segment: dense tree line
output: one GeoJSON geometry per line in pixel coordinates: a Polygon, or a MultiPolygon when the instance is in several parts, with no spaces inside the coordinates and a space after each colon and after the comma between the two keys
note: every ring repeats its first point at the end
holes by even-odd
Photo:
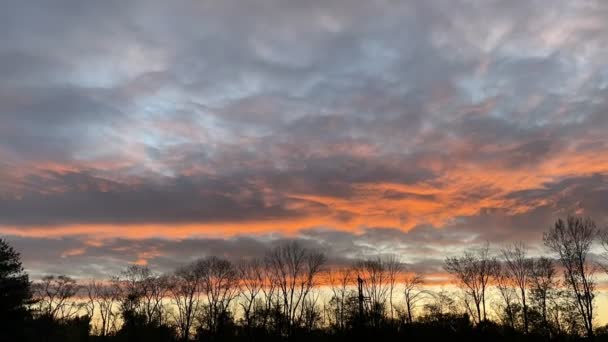
{"type": "Polygon", "coordinates": [[[411,271],[397,257],[361,259],[346,267],[330,267],[321,251],[308,249],[293,241],[268,251],[264,257],[236,262],[213,256],[205,257],[184,265],[169,274],[158,274],[146,266],[132,265],[116,276],[104,280],[78,281],[66,276],[48,276],[31,284],[19,260],[19,255],[4,241],[0,239],[0,341],[217,341],[348,340],[365,338],[415,340],[445,338],[476,340],[510,340],[514,339],[547,340],[608,339],[608,328],[596,326],[597,274],[607,270],[608,234],[598,228],[592,220],[573,216],[558,221],[542,236],[547,256],[532,256],[524,242],[493,249],[489,244],[445,259],[444,268],[457,286],[435,287],[423,275],[411,271]]]}

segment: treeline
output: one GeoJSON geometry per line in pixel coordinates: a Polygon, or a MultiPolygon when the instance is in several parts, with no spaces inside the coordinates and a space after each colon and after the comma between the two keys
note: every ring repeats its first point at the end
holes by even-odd
{"type": "Polygon", "coordinates": [[[146,266],[132,265],[116,276],[104,280],[78,281],[66,276],[48,276],[32,284],[23,269],[17,253],[4,241],[0,241],[0,341],[208,341],[357,340],[366,338],[384,340],[462,339],[473,340],[572,340],[585,339],[608,340],[608,328],[596,326],[596,274],[607,269],[601,261],[608,251],[608,237],[592,220],[573,216],[556,222],[542,237],[549,256],[531,257],[523,242],[492,250],[489,245],[445,259],[444,268],[458,286],[440,287],[422,275],[411,271],[396,257],[360,260],[347,267],[330,267],[322,251],[308,249],[295,242],[285,244],[268,251],[264,257],[233,262],[219,257],[211,256],[197,260],[167,274],[157,274],[146,266]]]}

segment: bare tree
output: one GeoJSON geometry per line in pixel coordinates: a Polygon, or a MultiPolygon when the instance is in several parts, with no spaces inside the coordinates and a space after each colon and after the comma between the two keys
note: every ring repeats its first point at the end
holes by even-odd
{"type": "Polygon", "coordinates": [[[403,272],[403,265],[396,257],[392,256],[385,259],[384,262],[386,266],[388,278],[389,286],[389,297],[390,315],[391,321],[394,320],[394,307],[393,303],[394,293],[398,281],[403,272]]]}
{"type": "Polygon", "coordinates": [[[386,303],[388,299],[390,288],[389,275],[386,264],[383,259],[379,258],[360,261],[356,264],[356,268],[358,275],[363,281],[363,288],[365,297],[369,298],[369,311],[372,325],[376,327],[380,324],[380,320],[385,316],[386,307],[386,303]]]}
{"type": "Polygon", "coordinates": [[[280,298],[284,318],[285,317],[288,334],[291,335],[295,326],[299,324],[303,303],[315,285],[316,276],[319,274],[325,261],[324,254],[312,251],[305,248],[296,242],[292,242],[275,248],[266,255],[266,263],[272,279],[276,282],[280,298]]]}
{"type": "Polygon", "coordinates": [[[167,296],[169,291],[169,277],[162,275],[157,275],[151,274],[143,283],[142,300],[142,304],[145,316],[148,320],[148,323],[153,323],[159,325],[163,324],[165,317],[163,301],[167,296]]]}
{"type": "Polygon", "coordinates": [[[352,290],[350,287],[354,285],[355,281],[354,273],[351,268],[345,267],[346,268],[335,269],[328,272],[328,280],[332,294],[330,299],[330,303],[332,320],[337,328],[340,332],[346,328],[349,301],[353,296],[352,290]]]}
{"type": "Polygon", "coordinates": [[[118,315],[114,309],[119,298],[119,290],[113,282],[105,283],[99,281],[91,280],[86,286],[89,304],[92,313],[97,312],[99,317],[97,321],[98,327],[98,334],[102,337],[108,336],[112,332],[112,328],[115,324],[118,315]]]}
{"type": "Polygon", "coordinates": [[[595,269],[587,260],[593,242],[597,237],[599,233],[595,223],[590,219],[585,219],[575,216],[569,216],[566,221],[559,219],[551,229],[544,234],[543,238],[545,245],[558,255],[560,262],[564,269],[564,275],[566,283],[572,292],[576,302],[578,311],[582,319],[586,333],[589,338],[593,337],[594,300],[595,298],[595,282],[594,277],[595,269]]]}
{"type": "Polygon", "coordinates": [[[200,299],[200,288],[202,273],[199,264],[195,262],[185,266],[181,267],[173,274],[169,294],[171,298],[171,302],[175,310],[173,319],[177,327],[180,338],[185,342],[189,339],[195,316],[199,309],[200,299]]]}
{"type": "Polygon", "coordinates": [[[598,233],[601,246],[602,246],[604,252],[602,253],[601,257],[604,261],[599,263],[598,264],[604,272],[608,274],[608,227],[607,227],[603,229],[598,233]]]}
{"type": "Polygon", "coordinates": [[[278,294],[279,289],[279,278],[268,266],[268,260],[266,260],[263,268],[264,270],[264,286],[261,288],[263,304],[259,311],[261,311],[261,315],[259,324],[265,329],[269,329],[273,312],[277,311],[280,312],[280,303],[281,301],[278,294]]]}
{"type": "Polygon", "coordinates": [[[404,291],[404,299],[406,308],[407,320],[409,324],[413,324],[413,312],[416,308],[419,302],[422,298],[423,292],[420,288],[424,281],[423,277],[420,273],[415,273],[405,277],[403,281],[404,291]]]}
{"type": "Polygon", "coordinates": [[[530,275],[532,271],[533,263],[532,259],[527,257],[527,251],[525,245],[520,242],[503,249],[502,253],[505,263],[505,270],[512,281],[519,291],[519,294],[522,306],[522,313],[524,328],[524,333],[528,333],[529,329],[528,314],[528,308],[526,300],[527,290],[530,284],[530,275]]]}
{"type": "Polygon", "coordinates": [[[145,289],[144,284],[147,278],[151,276],[151,272],[149,268],[145,266],[131,265],[117,276],[114,280],[120,290],[120,308],[123,315],[131,313],[134,314],[143,314],[142,304],[141,300],[144,294],[145,289]]]}
{"type": "Polygon", "coordinates": [[[516,306],[517,294],[515,289],[513,286],[513,281],[505,267],[498,267],[494,276],[495,282],[501,298],[504,303],[504,306],[500,306],[502,310],[499,315],[503,316],[503,320],[508,324],[511,329],[516,329],[516,312],[517,314],[516,306]]]}
{"type": "Polygon", "coordinates": [[[44,316],[50,317],[56,320],[62,320],[72,318],[79,314],[87,303],[76,301],[75,297],[81,288],[74,279],[64,275],[59,276],[44,276],[40,282],[34,284],[33,288],[38,312],[44,316]]]}
{"type": "Polygon", "coordinates": [[[556,272],[553,262],[548,258],[542,257],[533,261],[533,266],[531,276],[532,289],[531,294],[536,307],[538,307],[542,317],[542,322],[546,327],[549,321],[548,316],[549,303],[552,291],[558,286],[557,282],[555,278],[556,272]]]}
{"type": "Polygon", "coordinates": [[[300,317],[301,322],[304,329],[309,332],[316,328],[320,326],[322,319],[322,315],[321,311],[318,306],[320,295],[317,291],[312,291],[303,302],[300,317]]]}
{"type": "Polygon", "coordinates": [[[424,310],[425,308],[427,318],[435,320],[441,319],[445,315],[450,313],[454,313],[458,312],[456,302],[454,299],[454,294],[444,289],[437,291],[429,291],[427,292],[429,296],[430,300],[424,304],[424,310]]]}
{"type": "Polygon", "coordinates": [[[118,276],[115,280],[121,292],[120,300],[121,310],[124,313],[129,313],[140,315],[145,319],[145,323],[159,325],[163,323],[164,316],[163,309],[163,300],[168,292],[168,285],[167,278],[153,273],[148,266],[136,265],[131,265],[118,276]]]}
{"type": "Polygon", "coordinates": [[[495,274],[499,264],[495,257],[489,257],[489,245],[487,244],[475,252],[465,252],[461,257],[447,257],[444,268],[449,273],[456,277],[461,286],[464,290],[466,296],[472,300],[475,310],[474,320],[478,323],[487,320],[486,303],[486,292],[491,278],[495,274]]]}
{"type": "Polygon", "coordinates": [[[263,262],[257,258],[252,260],[242,262],[238,267],[241,289],[240,294],[241,300],[239,303],[243,310],[244,317],[243,318],[247,328],[249,329],[252,327],[256,317],[256,302],[263,292],[262,291],[265,284],[266,276],[263,262]]]}
{"type": "Polygon", "coordinates": [[[236,268],[230,261],[211,256],[198,261],[201,272],[201,289],[203,296],[202,306],[203,316],[201,320],[205,328],[209,330],[212,334],[216,334],[228,319],[231,318],[230,305],[234,299],[238,296],[239,289],[238,285],[238,273],[236,268]]]}

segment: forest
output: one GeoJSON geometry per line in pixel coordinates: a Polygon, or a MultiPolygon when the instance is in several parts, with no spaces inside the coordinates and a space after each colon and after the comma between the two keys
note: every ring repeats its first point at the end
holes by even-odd
{"type": "Polygon", "coordinates": [[[84,280],[62,275],[49,275],[35,281],[30,280],[18,253],[4,240],[0,240],[0,341],[341,341],[366,339],[412,341],[444,339],[481,341],[540,340],[566,341],[583,340],[608,340],[608,327],[598,325],[597,300],[602,295],[600,277],[608,271],[608,234],[589,218],[571,216],[558,220],[542,235],[543,256],[533,255],[526,244],[519,242],[497,247],[488,244],[444,259],[443,271],[450,276],[450,284],[437,285],[426,274],[413,272],[404,261],[408,256],[379,257],[352,261],[351,265],[330,265],[323,251],[310,249],[297,242],[284,243],[268,250],[263,257],[244,260],[231,260],[207,255],[167,273],[158,273],[144,265],[126,265],[123,272],[107,279],[84,280]]]}

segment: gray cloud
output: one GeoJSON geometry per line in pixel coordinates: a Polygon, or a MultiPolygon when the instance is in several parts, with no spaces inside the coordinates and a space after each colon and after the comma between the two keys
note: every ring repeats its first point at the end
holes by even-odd
{"type": "Polygon", "coordinates": [[[600,223],[606,222],[607,122],[608,5],[602,1],[509,1],[272,1],[116,1],[88,2],[64,0],[58,2],[6,0],[0,13],[0,182],[0,232],[10,231],[22,250],[35,270],[59,271],[83,261],[100,268],[79,273],[103,274],[114,256],[125,262],[153,247],[168,254],[149,259],[164,269],[200,251],[259,254],[265,244],[249,236],[247,224],[267,221],[280,236],[276,221],[305,220],[297,238],[332,251],[334,260],[387,253],[405,254],[414,263],[433,265],[446,254],[470,243],[536,238],[557,217],[574,211],[592,216],[600,223]],[[244,226],[238,238],[219,240],[114,240],[109,247],[87,247],[85,254],[56,259],[57,267],[45,260],[80,246],[87,237],[66,236],[56,240],[24,236],[36,227],[50,231],[66,226],[104,224],[118,231],[142,224],[232,224],[244,226]]]}
{"type": "Polygon", "coordinates": [[[115,275],[131,264],[145,261],[156,272],[167,273],[198,258],[214,255],[236,262],[253,258],[263,258],[268,250],[287,241],[296,241],[305,247],[323,252],[328,256],[328,265],[337,266],[351,265],[358,260],[380,256],[397,256],[413,271],[428,273],[440,272],[444,256],[438,249],[444,242],[432,240],[427,236],[420,239],[419,234],[444,235],[431,228],[425,233],[406,233],[375,228],[369,230],[362,234],[344,233],[333,231],[307,231],[296,239],[280,236],[270,236],[222,238],[196,238],[180,240],[154,239],[131,240],[119,238],[94,241],[90,241],[83,237],[67,237],[58,239],[38,238],[6,237],[21,252],[24,263],[35,279],[48,274],[66,274],[80,278],[98,277],[103,278],[115,275]],[[429,245],[416,247],[421,241],[426,241],[429,245]]]}

